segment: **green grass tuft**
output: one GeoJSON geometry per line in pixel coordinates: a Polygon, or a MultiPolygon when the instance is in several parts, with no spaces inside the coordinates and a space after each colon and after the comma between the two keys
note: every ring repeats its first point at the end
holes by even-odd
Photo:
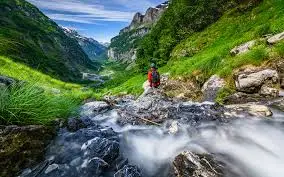
{"type": "Polygon", "coordinates": [[[13,85],[9,88],[2,88],[0,91],[0,124],[16,124],[20,125],[33,124],[49,124],[53,120],[57,118],[66,118],[76,111],[76,109],[80,103],[79,100],[66,96],[62,95],[52,95],[47,93],[42,89],[32,84],[25,84],[22,83],[13,85]]]}

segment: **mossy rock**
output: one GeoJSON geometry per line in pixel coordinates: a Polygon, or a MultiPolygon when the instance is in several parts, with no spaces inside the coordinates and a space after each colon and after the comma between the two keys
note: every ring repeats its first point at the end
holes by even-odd
{"type": "Polygon", "coordinates": [[[43,159],[46,147],[55,134],[55,129],[43,126],[33,125],[35,126],[26,126],[22,127],[18,126],[0,126],[0,166],[6,168],[1,168],[0,172],[0,176],[11,177],[19,175],[22,170],[26,168],[31,167],[36,164],[43,159]]]}

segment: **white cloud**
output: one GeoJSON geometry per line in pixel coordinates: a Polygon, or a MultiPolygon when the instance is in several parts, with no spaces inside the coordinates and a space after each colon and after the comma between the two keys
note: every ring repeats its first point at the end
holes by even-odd
{"type": "Polygon", "coordinates": [[[92,24],[96,24],[96,21],[111,21],[128,22],[132,20],[134,12],[130,12],[111,10],[107,10],[101,5],[84,3],[77,0],[51,0],[47,1],[39,0],[30,0],[28,1],[32,3],[38,7],[47,11],[46,15],[55,20],[59,20],[72,22],[92,24]],[[57,13],[53,13],[48,11],[57,11],[57,13]]]}

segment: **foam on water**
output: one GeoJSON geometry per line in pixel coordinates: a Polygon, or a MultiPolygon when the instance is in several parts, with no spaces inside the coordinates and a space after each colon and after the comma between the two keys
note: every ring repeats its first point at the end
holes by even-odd
{"type": "Polygon", "coordinates": [[[220,154],[221,159],[232,168],[231,170],[243,177],[284,177],[284,123],[280,121],[252,119],[254,120],[246,120],[236,121],[230,124],[220,126],[210,124],[201,126],[193,131],[191,127],[183,127],[184,129],[176,135],[167,134],[165,128],[150,128],[142,130],[141,129],[134,131],[125,131],[122,136],[123,142],[122,148],[123,152],[132,163],[138,165],[147,175],[152,176],[158,173],[165,167],[164,165],[172,162],[174,157],[183,151],[188,150],[197,153],[202,153],[207,152],[216,154],[220,154]],[[185,131],[190,129],[190,131],[185,131]]]}

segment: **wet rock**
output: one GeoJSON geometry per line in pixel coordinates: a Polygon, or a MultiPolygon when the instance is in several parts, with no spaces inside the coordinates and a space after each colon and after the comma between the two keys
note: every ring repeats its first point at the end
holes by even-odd
{"type": "Polygon", "coordinates": [[[54,130],[50,128],[42,126],[26,126],[22,127],[16,126],[0,126],[0,166],[6,168],[1,168],[0,172],[0,176],[4,176],[8,177],[17,175],[19,172],[25,168],[30,167],[42,160],[45,152],[45,148],[55,134],[54,130]]]}
{"type": "Polygon", "coordinates": [[[84,176],[88,177],[99,176],[102,174],[103,170],[109,166],[109,164],[103,160],[97,157],[95,157],[91,159],[84,162],[83,167],[80,171],[80,176],[84,176]]]}
{"type": "Polygon", "coordinates": [[[108,163],[110,163],[114,161],[119,155],[119,146],[118,142],[114,141],[111,141],[105,138],[101,138],[97,137],[93,139],[82,145],[81,150],[84,151],[84,155],[90,157],[99,157],[108,163]]]}
{"type": "Polygon", "coordinates": [[[221,177],[225,176],[224,173],[224,167],[221,162],[217,161],[212,155],[206,154],[195,154],[189,151],[185,151],[176,157],[173,163],[174,171],[176,177],[221,177]]]}
{"type": "Polygon", "coordinates": [[[266,85],[263,85],[261,88],[260,93],[261,95],[266,96],[273,98],[275,98],[279,96],[279,90],[275,88],[272,88],[266,85]]]}
{"type": "Polygon", "coordinates": [[[277,34],[269,38],[268,38],[267,42],[270,44],[275,44],[284,39],[284,32],[277,34]]]}
{"type": "Polygon", "coordinates": [[[117,109],[118,115],[119,116],[118,123],[122,125],[129,124],[135,125],[148,124],[157,124],[162,121],[167,119],[168,107],[172,106],[172,102],[167,99],[159,90],[155,89],[149,89],[148,91],[143,94],[135,101],[125,105],[117,109]]]}
{"type": "Polygon", "coordinates": [[[51,164],[53,165],[49,165],[47,169],[45,170],[45,174],[48,174],[57,169],[59,169],[59,165],[57,164],[51,164]]]}
{"type": "Polygon", "coordinates": [[[108,111],[110,109],[110,105],[103,101],[93,101],[95,102],[90,102],[85,104],[82,106],[82,110],[81,115],[86,116],[93,116],[98,114],[101,113],[108,111]]]}
{"type": "Polygon", "coordinates": [[[29,169],[29,174],[21,176],[31,177],[35,176],[42,177],[55,177],[59,176],[68,177],[85,177],[102,176],[102,173],[109,172],[113,174],[117,171],[116,166],[125,159],[122,158],[120,161],[117,160],[119,156],[119,140],[118,134],[111,129],[112,128],[102,127],[98,125],[92,124],[93,125],[87,128],[82,128],[74,132],[70,132],[65,129],[60,129],[59,133],[55,140],[50,145],[46,154],[46,162],[38,165],[33,169],[29,169]]]}
{"type": "MultiPolygon", "coordinates": [[[[69,170],[70,169],[72,168],[66,164],[52,164],[50,165],[46,168],[44,172],[41,176],[47,177],[51,177],[66,176],[74,176],[74,174],[78,174],[77,173],[75,169],[72,170],[74,170],[71,174],[69,170]]],[[[32,175],[27,175],[30,176],[32,175]]]]}
{"type": "Polygon", "coordinates": [[[69,131],[72,131],[74,132],[80,129],[85,128],[87,127],[84,122],[80,119],[76,118],[70,118],[68,119],[67,128],[69,131]]]}
{"type": "Polygon", "coordinates": [[[200,104],[189,102],[184,102],[186,103],[181,103],[171,107],[168,110],[168,119],[177,120],[181,124],[185,124],[195,126],[199,125],[204,122],[227,122],[232,119],[232,116],[228,117],[224,114],[226,112],[226,108],[220,105],[211,103],[200,103],[200,104]]]}
{"type": "Polygon", "coordinates": [[[223,79],[216,75],[212,75],[209,80],[206,82],[205,83],[202,88],[203,95],[203,99],[206,101],[214,101],[216,99],[218,91],[225,87],[226,84],[224,79],[223,79]]]}
{"type": "Polygon", "coordinates": [[[230,51],[230,52],[232,55],[236,55],[241,54],[247,52],[251,49],[252,49],[252,48],[256,43],[256,41],[254,40],[252,41],[250,41],[239,46],[237,46],[230,51]]]}
{"type": "Polygon", "coordinates": [[[226,108],[230,109],[237,114],[244,114],[246,113],[251,116],[262,117],[269,117],[273,115],[272,111],[266,106],[262,105],[250,104],[238,104],[236,105],[227,105],[226,108]]]}
{"type": "Polygon", "coordinates": [[[254,70],[250,70],[241,72],[237,74],[235,82],[237,90],[246,93],[258,93],[261,88],[261,86],[265,84],[267,81],[271,81],[272,84],[274,84],[278,83],[279,76],[276,70],[269,69],[265,69],[265,70],[256,71],[254,70]]]}
{"type": "Polygon", "coordinates": [[[113,105],[122,104],[133,101],[135,100],[135,96],[131,95],[124,95],[122,96],[104,96],[104,101],[106,101],[109,105],[113,105]]]}
{"type": "Polygon", "coordinates": [[[225,98],[224,103],[227,104],[243,104],[247,103],[254,102],[266,101],[274,98],[274,97],[272,98],[268,96],[267,98],[265,95],[262,95],[258,93],[253,94],[249,94],[241,92],[238,92],[233,94],[225,98]]]}
{"type": "Polygon", "coordinates": [[[135,166],[129,165],[125,165],[123,168],[114,174],[114,177],[141,177],[142,175],[139,169],[135,166]]]}
{"type": "Polygon", "coordinates": [[[284,112],[284,99],[280,99],[280,100],[275,101],[270,105],[273,106],[275,108],[280,110],[284,112]]]}

